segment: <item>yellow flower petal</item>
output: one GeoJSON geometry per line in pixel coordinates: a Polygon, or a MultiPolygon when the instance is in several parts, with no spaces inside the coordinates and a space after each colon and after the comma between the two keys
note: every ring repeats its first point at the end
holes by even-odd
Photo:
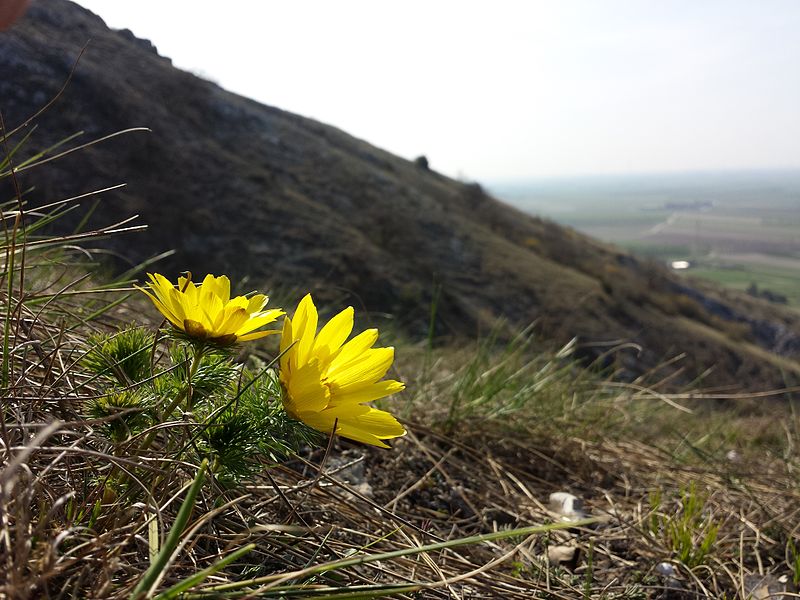
{"type": "Polygon", "coordinates": [[[285,314],[281,309],[272,309],[271,310],[263,312],[251,317],[245,324],[236,331],[237,335],[245,334],[250,331],[271,323],[277,320],[281,316],[285,314]]]}
{"type": "Polygon", "coordinates": [[[239,307],[245,309],[248,313],[253,314],[259,311],[254,310],[250,310],[250,305],[249,301],[246,297],[242,296],[237,296],[229,301],[225,306],[232,307],[239,307]]]}
{"type": "Polygon", "coordinates": [[[186,318],[193,317],[196,315],[190,315],[186,308],[187,308],[180,298],[180,293],[171,286],[167,291],[166,295],[164,298],[165,302],[177,320],[178,320],[182,323],[186,318]]]}
{"type": "Polygon", "coordinates": [[[281,377],[285,374],[288,376],[290,369],[290,359],[291,355],[288,349],[293,348],[294,343],[293,330],[291,319],[287,316],[284,320],[280,343],[279,349],[280,355],[280,361],[279,361],[281,377]]]}
{"type": "Polygon", "coordinates": [[[337,371],[347,367],[348,363],[359,358],[363,353],[374,345],[378,338],[378,329],[368,329],[355,337],[342,346],[338,352],[333,356],[328,373],[332,375],[337,371]]]}
{"type": "Polygon", "coordinates": [[[178,319],[170,308],[164,303],[160,297],[149,292],[143,288],[138,288],[148,296],[159,311],[168,320],[177,327],[181,327],[182,320],[178,319]]]}
{"type": "MultiPolygon", "coordinates": [[[[243,327],[250,317],[244,308],[238,307],[234,307],[219,326],[214,329],[222,335],[235,334],[236,331],[243,327]]],[[[223,315],[228,311],[220,311],[223,315]]]]}
{"type": "Polygon", "coordinates": [[[290,397],[293,399],[292,406],[292,411],[297,414],[308,412],[318,412],[323,410],[327,405],[330,395],[330,390],[321,381],[319,366],[315,361],[301,366],[293,372],[290,380],[285,383],[290,397]]]}
{"type": "Polygon", "coordinates": [[[220,299],[223,304],[227,303],[231,300],[230,295],[230,281],[227,276],[221,276],[219,277],[210,279],[215,279],[214,284],[215,289],[214,294],[220,299]]]}
{"type": "Polygon", "coordinates": [[[282,332],[278,330],[263,330],[255,332],[242,335],[235,334],[239,341],[249,341],[262,338],[267,336],[272,335],[280,334],[282,332]]]}
{"type": "Polygon", "coordinates": [[[178,291],[186,297],[193,305],[197,305],[197,287],[192,281],[187,279],[188,278],[180,277],[178,285],[178,291]]]}
{"type": "Polygon", "coordinates": [[[406,435],[406,430],[390,413],[359,404],[342,409],[329,409],[319,413],[303,415],[305,422],[311,426],[325,433],[331,433],[336,422],[336,434],[353,440],[384,448],[390,447],[381,440],[399,437],[406,435]]]}
{"type": "Polygon", "coordinates": [[[377,400],[401,391],[405,389],[405,385],[401,382],[393,380],[385,380],[374,383],[358,386],[353,386],[348,390],[338,390],[331,386],[332,395],[331,406],[340,406],[346,404],[361,404],[377,400]]]}
{"type": "Polygon", "coordinates": [[[294,338],[297,342],[294,352],[295,360],[295,365],[301,365],[309,361],[312,346],[317,327],[318,315],[310,294],[307,294],[300,302],[293,318],[293,332],[294,338]]]}
{"type": "Polygon", "coordinates": [[[365,350],[358,358],[351,361],[333,375],[328,375],[331,386],[337,389],[344,389],[362,382],[369,383],[375,382],[382,378],[391,366],[394,358],[394,347],[365,350]]]}
{"type": "Polygon", "coordinates": [[[348,307],[332,318],[321,330],[317,336],[313,346],[313,350],[314,354],[320,357],[320,360],[325,360],[336,352],[340,348],[352,331],[354,318],[354,312],[352,307],[348,307]]]}
{"type": "Polygon", "coordinates": [[[406,435],[406,429],[389,413],[366,405],[352,405],[330,410],[336,414],[343,432],[346,428],[359,429],[365,430],[382,439],[387,439],[406,435]]]}
{"type": "Polygon", "coordinates": [[[268,297],[262,294],[256,294],[248,300],[247,311],[252,314],[262,311],[264,307],[268,301],[268,297]]]}

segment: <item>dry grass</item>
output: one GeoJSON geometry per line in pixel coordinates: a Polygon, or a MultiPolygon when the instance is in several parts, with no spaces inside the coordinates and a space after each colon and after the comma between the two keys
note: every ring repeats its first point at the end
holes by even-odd
{"type": "MultiPolygon", "coordinates": [[[[282,464],[265,464],[261,474],[241,486],[225,489],[212,479],[204,485],[176,553],[155,592],[160,593],[252,542],[253,550],[194,586],[191,597],[297,597],[554,598],[743,597],[758,575],[797,577],[791,547],[800,545],[797,525],[798,478],[794,451],[798,422],[782,404],[782,434],[749,440],[741,436],[742,425],[769,433],[780,421],[763,414],[736,417],[721,445],[700,435],[720,428],[718,411],[687,413],[576,373],[567,356],[538,358],[533,372],[540,374],[549,359],[553,378],[513,411],[497,411],[531,382],[532,373],[516,368],[526,349],[480,356],[481,382],[508,368],[507,389],[494,390],[487,401],[474,405],[469,416],[452,420],[449,402],[466,388],[463,378],[477,369],[474,357],[460,364],[449,351],[427,364],[428,382],[419,381],[411,392],[409,435],[387,452],[337,441],[328,449],[308,450],[282,464]],[[591,525],[423,551],[427,545],[560,521],[547,503],[550,493],[566,490],[584,499],[586,512],[599,520],[591,525]],[[707,555],[697,565],[682,564],[666,526],[683,520],[680,494],[694,485],[703,507],[701,520],[686,524],[692,545],[701,543],[701,523],[712,522],[720,530],[707,555]],[[565,564],[551,564],[546,551],[553,546],[575,546],[579,553],[565,564]],[[674,566],[674,576],[664,576],[656,565],[666,561],[674,566]]],[[[4,576],[0,593],[9,598],[127,598],[149,565],[156,537],[163,543],[198,466],[158,456],[157,449],[138,455],[112,455],[96,421],[86,419],[82,408],[92,389],[75,361],[85,349],[80,320],[67,324],[63,315],[76,313],[75,296],[63,296],[38,313],[21,306],[10,337],[11,378],[3,404],[0,547],[4,576]],[[130,474],[133,492],[117,495],[105,484],[112,467],[130,474]]],[[[404,370],[427,371],[410,346],[404,370]]],[[[481,396],[480,384],[470,380],[470,394],[481,396]]]]}

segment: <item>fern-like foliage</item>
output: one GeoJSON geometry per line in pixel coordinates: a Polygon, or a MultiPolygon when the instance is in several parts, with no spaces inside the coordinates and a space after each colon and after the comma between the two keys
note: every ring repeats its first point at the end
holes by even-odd
{"type": "Polygon", "coordinates": [[[125,386],[129,386],[135,383],[143,381],[150,376],[151,351],[153,346],[154,338],[152,333],[141,327],[132,326],[114,334],[106,334],[93,336],[88,341],[90,348],[83,359],[83,365],[98,377],[125,386]]]}
{"type": "Polygon", "coordinates": [[[141,432],[153,424],[152,410],[154,406],[154,398],[147,393],[148,389],[141,386],[137,389],[118,392],[110,392],[109,394],[88,400],[86,404],[86,411],[89,417],[103,420],[98,425],[98,429],[114,442],[118,443],[127,440],[133,435],[141,432]]]}
{"type": "Polygon", "coordinates": [[[218,398],[216,406],[212,403],[207,403],[195,412],[195,416],[205,415],[201,421],[198,448],[207,454],[219,480],[225,483],[233,483],[264,469],[270,463],[277,462],[307,446],[318,446],[323,440],[322,434],[289,417],[283,409],[280,399],[281,389],[276,373],[266,367],[255,371],[243,368],[238,386],[226,397],[218,398]],[[227,399],[226,404],[218,404],[221,399],[227,399]]]}

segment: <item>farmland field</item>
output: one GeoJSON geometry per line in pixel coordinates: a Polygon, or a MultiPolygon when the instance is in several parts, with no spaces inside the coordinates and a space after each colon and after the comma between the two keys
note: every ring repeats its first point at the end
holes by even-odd
{"type": "Polygon", "coordinates": [[[514,182],[498,182],[488,186],[496,196],[528,212],[551,219],[603,240],[615,243],[636,253],[669,263],[688,260],[690,267],[684,271],[688,275],[709,279],[736,289],[747,290],[800,308],[800,171],[787,170],[572,178],[514,182]]]}

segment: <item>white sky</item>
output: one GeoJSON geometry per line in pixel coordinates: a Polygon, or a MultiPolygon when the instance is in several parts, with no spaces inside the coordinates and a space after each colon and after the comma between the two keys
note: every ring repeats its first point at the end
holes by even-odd
{"type": "Polygon", "coordinates": [[[718,169],[800,167],[800,0],[552,0],[546,1],[390,0],[78,0],[116,28],[126,27],[151,41],[179,67],[199,73],[230,90],[268,104],[323,121],[408,159],[424,153],[436,171],[483,181],[556,175],[718,169]]]}

